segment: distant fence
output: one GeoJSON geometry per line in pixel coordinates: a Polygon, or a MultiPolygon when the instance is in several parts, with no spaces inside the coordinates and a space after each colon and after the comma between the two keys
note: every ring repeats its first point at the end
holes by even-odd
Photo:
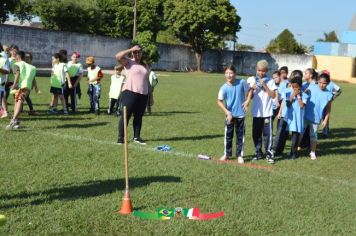
{"type": "MultiPolygon", "coordinates": [[[[33,61],[36,66],[41,67],[50,67],[52,54],[62,49],[66,49],[70,53],[74,51],[79,51],[84,59],[88,55],[96,56],[96,63],[103,68],[112,68],[116,64],[115,55],[118,51],[123,50],[129,47],[130,43],[130,39],[116,39],[108,37],[57,31],[46,30],[34,28],[6,25],[2,24],[0,27],[0,42],[6,45],[15,44],[19,46],[22,50],[33,52],[33,61]]],[[[270,63],[270,71],[275,70],[282,66],[288,66],[290,70],[299,69],[303,70],[312,66],[312,56],[301,55],[275,54],[252,52],[236,52],[224,50],[211,50],[204,53],[202,57],[202,68],[204,71],[221,72],[226,65],[233,64],[237,67],[239,74],[250,75],[255,74],[255,65],[258,60],[265,59],[270,63]]],[[[159,44],[158,47],[160,57],[159,61],[152,66],[154,70],[181,71],[190,71],[196,69],[195,55],[190,47],[177,45],[159,44]]]]}

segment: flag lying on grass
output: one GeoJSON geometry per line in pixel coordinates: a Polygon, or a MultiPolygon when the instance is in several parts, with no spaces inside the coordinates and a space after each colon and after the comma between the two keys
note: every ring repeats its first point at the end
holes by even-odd
{"type": "Polygon", "coordinates": [[[209,213],[205,214],[201,213],[199,208],[184,208],[179,207],[175,208],[158,208],[156,213],[149,213],[138,211],[134,211],[132,215],[137,216],[145,219],[160,220],[168,220],[176,216],[176,217],[180,217],[181,216],[186,217],[192,220],[209,220],[218,218],[224,216],[224,212],[209,213]]]}

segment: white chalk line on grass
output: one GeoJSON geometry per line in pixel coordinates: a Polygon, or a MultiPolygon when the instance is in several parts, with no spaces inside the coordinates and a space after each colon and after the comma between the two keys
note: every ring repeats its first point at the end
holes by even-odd
{"type": "MultiPolygon", "coordinates": [[[[328,182],[332,182],[336,184],[341,184],[343,185],[356,187],[356,183],[344,180],[337,179],[333,178],[329,178],[307,174],[305,174],[298,172],[283,170],[273,169],[277,171],[268,172],[273,173],[279,175],[287,174],[289,175],[293,175],[300,178],[309,178],[328,182]]],[[[43,134],[76,141],[81,141],[97,143],[109,145],[122,146],[115,142],[95,139],[81,136],[62,134],[55,133],[51,132],[37,131],[39,133],[43,134]]],[[[170,151],[168,152],[158,152],[159,154],[176,156],[185,157],[195,157],[197,156],[191,153],[174,151],[170,151]]],[[[129,144],[130,148],[131,148],[158,153],[154,148],[148,147],[143,145],[135,144],[129,144]]]]}
{"type": "MultiPolygon", "coordinates": [[[[119,145],[118,143],[110,141],[101,140],[90,138],[80,136],[63,134],[44,132],[38,131],[43,134],[50,135],[62,138],[73,140],[90,142],[103,144],[119,146],[123,146],[124,145],[119,145]]],[[[195,157],[195,155],[190,153],[174,151],[171,151],[167,152],[160,152],[160,154],[187,157],[195,157]]],[[[148,151],[155,152],[157,152],[154,148],[148,147],[144,145],[136,144],[129,144],[130,149],[131,148],[148,151]]]]}

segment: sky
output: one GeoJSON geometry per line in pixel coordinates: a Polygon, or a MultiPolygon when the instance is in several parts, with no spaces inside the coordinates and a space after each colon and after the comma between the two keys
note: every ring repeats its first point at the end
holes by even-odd
{"type": "Polygon", "coordinates": [[[253,45],[257,51],[261,50],[267,46],[269,42],[285,29],[288,28],[294,35],[297,41],[310,46],[319,38],[323,38],[323,33],[335,30],[340,40],[341,32],[348,30],[353,17],[356,13],[356,0],[231,0],[230,2],[236,7],[237,13],[241,18],[240,24],[242,28],[237,34],[238,38],[238,43],[253,45]]]}

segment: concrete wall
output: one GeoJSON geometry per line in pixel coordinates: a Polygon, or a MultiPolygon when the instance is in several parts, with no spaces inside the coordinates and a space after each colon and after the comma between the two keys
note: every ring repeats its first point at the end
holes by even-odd
{"type": "Polygon", "coordinates": [[[113,59],[117,51],[125,49],[129,46],[130,42],[129,40],[114,39],[109,37],[95,36],[66,32],[52,31],[33,28],[5,25],[1,24],[0,27],[0,39],[1,43],[6,45],[15,44],[19,46],[21,50],[32,52],[34,57],[33,60],[34,64],[41,67],[51,66],[51,57],[53,53],[57,52],[61,49],[66,49],[70,53],[74,51],[81,51],[82,59],[89,55],[95,55],[97,64],[105,67],[112,68],[115,63],[113,59]]]}
{"type": "MultiPolygon", "coordinates": [[[[94,55],[96,58],[96,63],[103,68],[112,68],[116,63],[114,56],[119,51],[128,48],[130,44],[130,39],[116,39],[108,37],[96,36],[67,32],[62,32],[7,25],[0,25],[0,41],[5,45],[16,44],[23,50],[32,52],[34,56],[34,64],[39,67],[50,67],[51,61],[51,55],[61,49],[67,49],[68,53],[75,51],[79,51],[82,56],[82,63],[87,55],[94,55]]],[[[220,50],[211,50],[203,54],[202,70],[207,71],[221,72],[226,65],[230,64],[234,64],[240,74],[249,75],[255,74],[255,65],[258,60],[265,59],[270,63],[270,73],[282,66],[288,66],[290,70],[299,69],[303,70],[312,66],[312,56],[296,55],[274,54],[251,52],[236,52],[220,50]]],[[[160,54],[160,58],[158,62],[152,66],[154,70],[182,71],[190,71],[196,69],[195,55],[191,48],[184,46],[159,44],[158,49],[160,54]]]]}

